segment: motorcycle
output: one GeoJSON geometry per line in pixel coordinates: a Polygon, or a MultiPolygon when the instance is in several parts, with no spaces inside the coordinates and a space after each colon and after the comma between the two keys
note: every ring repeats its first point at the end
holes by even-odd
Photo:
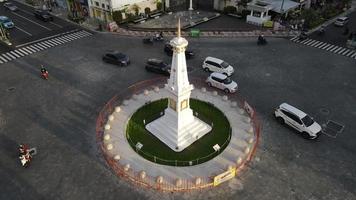
{"type": "Polygon", "coordinates": [[[22,166],[26,168],[30,165],[31,161],[33,156],[37,154],[37,149],[35,148],[28,148],[28,146],[24,144],[20,144],[18,149],[19,151],[19,159],[22,166]]]}
{"type": "Polygon", "coordinates": [[[146,44],[151,44],[152,46],[153,42],[153,38],[151,37],[146,37],[148,38],[143,38],[143,43],[146,44]]]}
{"type": "Polygon", "coordinates": [[[41,70],[41,78],[46,79],[44,80],[48,80],[49,76],[48,72],[42,65],[41,70]]]}
{"type": "Polygon", "coordinates": [[[303,40],[307,39],[307,34],[305,32],[301,32],[298,37],[299,40],[303,40]]]}
{"type": "Polygon", "coordinates": [[[153,37],[153,40],[156,41],[164,41],[164,38],[162,36],[158,35],[157,37],[157,35],[153,37]]]}
{"type": "Polygon", "coordinates": [[[318,31],[318,35],[324,35],[325,31],[325,28],[322,26],[318,31]]]}
{"type": "Polygon", "coordinates": [[[266,45],[267,44],[267,40],[265,38],[261,37],[259,37],[257,41],[257,45],[266,45]]]}

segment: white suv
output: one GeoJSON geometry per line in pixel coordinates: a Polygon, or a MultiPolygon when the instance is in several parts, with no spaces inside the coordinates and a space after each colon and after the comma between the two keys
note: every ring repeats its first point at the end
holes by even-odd
{"type": "Polygon", "coordinates": [[[286,103],[282,103],[275,111],[274,114],[278,121],[282,124],[286,123],[287,124],[301,133],[304,138],[313,139],[317,138],[320,135],[321,131],[321,126],[312,119],[312,118],[302,111],[286,103]]]}
{"type": "Polygon", "coordinates": [[[228,76],[231,76],[234,72],[234,68],[226,62],[220,59],[212,57],[206,57],[206,59],[204,61],[202,66],[205,71],[210,72],[219,72],[224,74],[228,76]]]}
{"type": "Polygon", "coordinates": [[[233,93],[237,91],[238,87],[237,83],[233,81],[228,77],[225,75],[220,73],[214,72],[215,73],[211,73],[209,77],[208,77],[206,81],[209,87],[215,87],[220,89],[227,93],[233,93]]]}
{"type": "Polygon", "coordinates": [[[340,27],[344,26],[348,23],[349,19],[348,17],[339,17],[339,19],[338,17],[334,23],[335,26],[340,26],[340,27]]]}

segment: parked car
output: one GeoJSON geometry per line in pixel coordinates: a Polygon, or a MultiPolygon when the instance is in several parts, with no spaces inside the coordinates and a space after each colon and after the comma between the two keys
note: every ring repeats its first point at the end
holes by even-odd
{"type": "Polygon", "coordinates": [[[231,76],[234,72],[234,68],[226,62],[220,59],[212,57],[206,57],[206,59],[204,61],[202,66],[205,71],[210,72],[219,72],[224,74],[228,76],[231,76]]]}
{"type": "MultiPolygon", "coordinates": [[[[164,49],[164,51],[168,56],[172,56],[173,54],[173,48],[170,43],[166,43],[164,49]]],[[[192,58],[193,56],[194,58],[194,54],[193,51],[189,50],[186,50],[185,53],[185,57],[188,59],[192,58]]]]}
{"type": "Polygon", "coordinates": [[[14,24],[8,17],[4,16],[0,16],[0,22],[3,26],[4,28],[9,29],[14,28],[14,24]]]}
{"type": "Polygon", "coordinates": [[[206,80],[207,84],[211,87],[215,87],[222,90],[227,93],[234,93],[236,92],[238,88],[238,84],[230,79],[229,77],[224,74],[216,72],[212,73],[211,73],[209,77],[206,80]]]}
{"type": "Polygon", "coordinates": [[[171,67],[170,65],[162,61],[163,60],[156,59],[152,58],[154,59],[148,59],[145,68],[146,70],[152,72],[162,74],[168,76],[170,75],[170,71],[171,67]]]}
{"type": "Polygon", "coordinates": [[[344,26],[348,23],[349,19],[348,17],[339,17],[339,19],[338,17],[334,23],[335,26],[343,27],[344,26]]]}
{"type": "Polygon", "coordinates": [[[302,111],[286,103],[282,103],[277,109],[276,107],[274,114],[277,120],[282,124],[286,124],[295,129],[302,134],[303,137],[309,139],[314,139],[318,137],[320,135],[321,131],[321,126],[316,122],[308,115],[302,111]]]}
{"type": "Polygon", "coordinates": [[[6,2],[8,0],[0,0],[0,3],[6,2]]]}
{"type": "Polygon", "coordinates": [[[9,2],[5,3],[4,2],[4,6],[6,10],[15,11],[19,10],[17,9],[19,8],[15,5],[9,2]]]}
{"type": "Polygon", "coordinates": [[[109,51],[103,55],[102,60],[107,63],[113,64],[121,66],[127,66],[131,63],[130,62],[129,56],[126,55],[122,53],[115,51],[109,51]]]}
{"type": "Polygon", "coordinates": [[[35,17],[41,20],[46,22],[49,21],[53,21],[53,16],[51,16],[51,15],[48,11],[39,9],[36,9],[34,13],[35,17]]]}

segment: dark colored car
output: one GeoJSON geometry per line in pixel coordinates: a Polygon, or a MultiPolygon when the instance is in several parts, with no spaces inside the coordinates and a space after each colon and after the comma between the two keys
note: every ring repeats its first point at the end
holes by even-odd
{"type": "Polygon", "coordinates": [[[15,11],[19,10],[18,9],[18,7],[13,4],[9,2],[5,3],[4,2],[4,6],[6,10],[15,11]]]}
{"type": "Polygon", "coordinates": [[[43,21],[53,21],[53,18],[49,12],[45,10],[36,10],[34,13],[35,17],[43,21]]]}
{"type": "Polygon", "coordinates": [[[103,55],[102,60],[107,63],[113,64],[121,66],[127,66],[131,63],[130,62],[129,56],[126,55],[122,53],[120,53],[116,51],[110,51],[112,52],[108,52],[103,55]]]}
{"type": "MultiPolygon", "coordinates": [[[[170,45],[172,44],[166,43],[164,49],[165,53],[169,56],[172,56],[173,54],[173,47],[170,45]]],[[[192,51],[188,50],[186,50],[185,53],[186,58],[189,59],[193,57],[194,57],[194,53],[192,51]]]]}
{"type": "Polygon", "coordinates": [[[162,74],[168,76],[170,75],[170,71],[171,67],[170,65],[166,63],[161,60],[157,59],[148,59],[145,68],[146,70],[152,72],[162,74]]]}

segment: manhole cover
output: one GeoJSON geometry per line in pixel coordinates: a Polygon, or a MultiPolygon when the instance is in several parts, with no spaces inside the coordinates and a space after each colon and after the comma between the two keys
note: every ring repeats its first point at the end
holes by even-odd
{"type": "Polygon", "coordinates": [[[330,110],[329,110],[325,108],[321,108],[320,111],[322,114],[327,115],[330,113],[330,110]]]}
{"type": "Polygon", "coordinates": [[[336,138],[338,134],[342,132],[344,128],[344,125],[341,124],[331,120],[329,120],[326,125],[323,129],[322,132],[327,135],[331,137],[336,138]]]}
{"type": "Polygon", "coordinates": [[[13,87],[11,87],[6,90],[10,91],[13,91],[17,88],[13,87]]]}

